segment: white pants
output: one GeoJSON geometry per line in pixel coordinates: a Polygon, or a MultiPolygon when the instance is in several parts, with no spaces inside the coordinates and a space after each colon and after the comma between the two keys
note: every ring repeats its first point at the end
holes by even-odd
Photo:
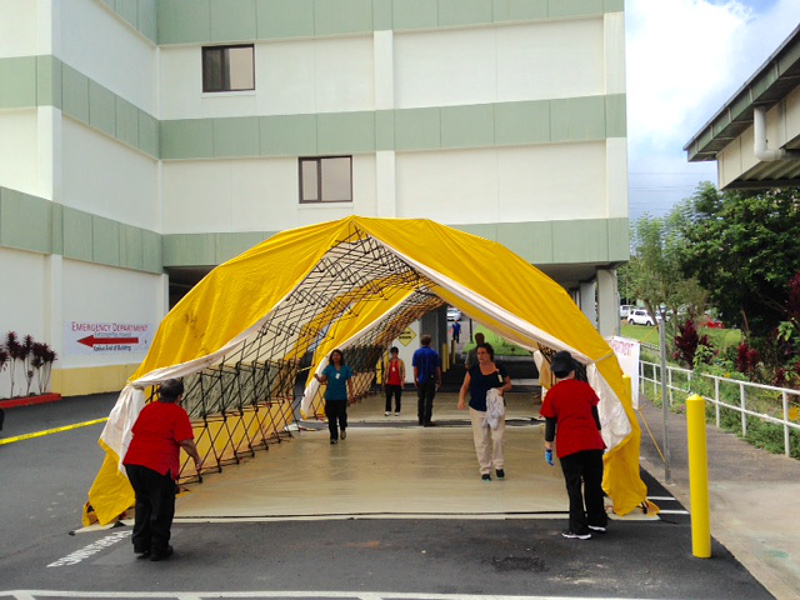
{"type": "Polygon", "coordinates": [[[483,425],[485,412],[480,411],[470,408],[470,414],[474,443],[481,475],[491,473],[493,467],[497,469],[502,469],[504,464],[504,458],[503,454],[505,422],[504,418],[499,421],[496,429],[483,425]]]}

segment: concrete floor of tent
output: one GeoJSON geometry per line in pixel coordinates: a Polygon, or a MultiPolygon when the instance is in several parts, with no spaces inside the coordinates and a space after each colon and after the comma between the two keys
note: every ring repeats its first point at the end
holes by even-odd
{"type": "MultiPolygon", "coordinates": [[[[566,518],[568,502],[561,470],[547,465],[543,457],[543,421],[539,417],[539,394],[523,391],[507,393],[505,461],[506,480],[498,480],[494,472],[490,483],[480,478],[467,411],[457,410],[457,393],[438,393],[433,407],[436,427],[424,428],[417,424],[417,398],[412,389],[404,391],[401,416],[384,416],[384,399],[380,394],[369,396],[349,408],[348,439],[331,446],[326,422],[318,422],[294,432],[292,439],[272,446],[237,465],[225,467],[222,473],[205,476],[203,484],[193,486],[178,499],[176,521],[366,518],[451,518],[465,515],[474,518],[566,518]]],[[[652,519],[637,511],[626,519],[652,519]]]]}

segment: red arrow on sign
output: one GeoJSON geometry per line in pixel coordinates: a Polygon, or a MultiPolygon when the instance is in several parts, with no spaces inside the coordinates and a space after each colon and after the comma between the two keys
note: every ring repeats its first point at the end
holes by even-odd
{"type": "Polygon", "coordinates": [[[139,344],[139,338],[135,337],[106,338],[96,337],[92,335],[78,340],[78,342],[92,348],[96,345],[130,344],[139,344]]]}

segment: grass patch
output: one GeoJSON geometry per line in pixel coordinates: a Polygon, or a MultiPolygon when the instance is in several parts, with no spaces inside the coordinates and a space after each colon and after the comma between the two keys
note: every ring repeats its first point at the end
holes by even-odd
{"type": "MultiPolygon", "coordinates": [[[[490,331],[478,327],[474,330],[473,335],[477,333],[483,333],[485,337],[485,341],[491,345],[494,351],[495,356],[532,356],[531,352],[521,347],[509,342],[490,331]]],[[[474,341],[466,344],[464,349],[467,353],[476,346],[474,341]]]]}

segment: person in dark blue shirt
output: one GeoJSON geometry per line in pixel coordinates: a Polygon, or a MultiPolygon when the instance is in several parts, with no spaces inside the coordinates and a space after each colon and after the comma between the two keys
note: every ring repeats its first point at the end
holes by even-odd
{"type": "Polygon", "coordinates": [[[441,360],[439,354],[429,346],[432,340],[431,336],[426,334],[421,337],[421,347],[413,354],[412,365],[414,369],[414,381],[418,396],[418,421],[421,426],[430,427],[436,425],[432,420],[433,403],[436,392],[440,386],[442,379],[441,360]]]}
{"type": "Polygon", "coordinates": [[[352,370],[345,364],[342,350],[336,349],[330,353],[328,364],[321,373],[313,375],[319,383],[327,386],[325,393],[325,412],[328,422],[330,437],[330,444],[337,444],[339,439],[339,431],[341,431],[341,440],[346,439],[347,419],[347,405],[353,401],[352,370]]]}

